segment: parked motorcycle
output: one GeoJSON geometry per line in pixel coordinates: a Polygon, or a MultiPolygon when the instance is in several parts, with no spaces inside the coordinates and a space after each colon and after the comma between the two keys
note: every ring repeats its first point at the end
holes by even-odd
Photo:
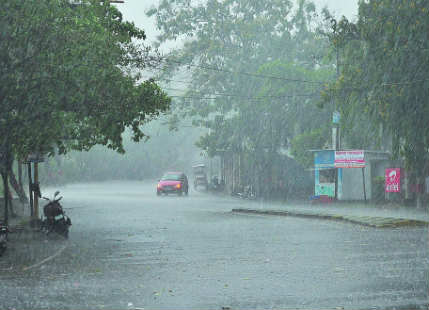
{"type": "Polygon", "coordinates": [[[8,232],[9,232],[8,228],[5,224],[0,221],[0,256],[3,254],[7,247],[8,236],[8,232]]]}
{"type": "Polygon", "coordinates": [[[222,181],[219,182],[219,180],[217,176],[213,176],[209,184],[209,190],[214,193],[218,192],[222,192],[224,189],[224,182],[222,181]]]}
{"type": "Polygon", "coordinates": [[[244,199],[255,200],[256,198],[256,193],[253,186],[251,185],[246,185],[245,187],[244,185],[242,192],[237,192],[236,195],[241,198],[244,199]]]}
{"type": "Polygon", "coordinates": [[[72,225],[69,217],[65,215],[65,212],[59,202],[63,197],[61,196],[57,198],[60,192],[56,191],[52,200],[46,197],[41,197],[49,202],[43,207],[44,219],[42,219],[41,230],[48,234],[52,232],[58,233],[68,239],[69,227],[72,225]]]}

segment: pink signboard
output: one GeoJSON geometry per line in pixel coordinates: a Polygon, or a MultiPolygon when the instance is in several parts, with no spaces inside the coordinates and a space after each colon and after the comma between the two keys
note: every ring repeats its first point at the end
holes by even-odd
{"type": "Polygon", "coordinates": [[[385,173],[385,192],[400,192],[400,168],[386,168],[385,173]]]}
{"type": "Polygon", "coordinates": [[[336,168],[364,168],[365,166],[364,150],[349,150],[347,151],[335,151],[335,159],[334,164],[336,168]]]}

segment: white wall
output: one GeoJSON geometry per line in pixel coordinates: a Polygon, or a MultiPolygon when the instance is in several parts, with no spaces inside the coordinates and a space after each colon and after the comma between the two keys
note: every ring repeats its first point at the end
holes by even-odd
{"type": "MultiPolygon", "coordinates": [[[[362,168],[349,168],[345,169],[342,169],[342,193],[341,200],[364,200],[364,198],[362,172],[362,168]]],[[[366,199],[369,200],[371,199],[371,168],[369,164],[365,168],[365,179],[366,199]]]]}

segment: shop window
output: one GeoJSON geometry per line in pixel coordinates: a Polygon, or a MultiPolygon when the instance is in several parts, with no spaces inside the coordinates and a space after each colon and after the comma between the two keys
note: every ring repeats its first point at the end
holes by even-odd
{"type": "Polygon", "coordinates": [[[319,182],[322,183],[335,183],[335,169],[323,169],[325,170],[320,170],[319,175],[319,182]]]}

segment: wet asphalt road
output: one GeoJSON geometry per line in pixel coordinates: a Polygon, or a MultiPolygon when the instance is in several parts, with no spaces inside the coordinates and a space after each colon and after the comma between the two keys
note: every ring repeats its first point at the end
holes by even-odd
{"type": "Polygon", "coordinates": [[[220,309],[225,306],[234,309],[325,309],[416,308],[426,309],[429,302],[429,260],[428,229],[424,227],[407,227],[391,229],[368,228],[347,223],[291,217],[257,216],[230,213],[232,208],[245,207],[248,202],[231,198],[211,196],[191,191],[189,197],[156,197],[154,185],[140,182],[118,182],[83,185],[70,185],[61,189],[64,205],[73,222],[68,242],[58,239],[48,241],[54,244],[62,243],[67,246],[58,257],[27,271],[3,270],[0,276],[0,309],[136,309],[220,309]]]}

